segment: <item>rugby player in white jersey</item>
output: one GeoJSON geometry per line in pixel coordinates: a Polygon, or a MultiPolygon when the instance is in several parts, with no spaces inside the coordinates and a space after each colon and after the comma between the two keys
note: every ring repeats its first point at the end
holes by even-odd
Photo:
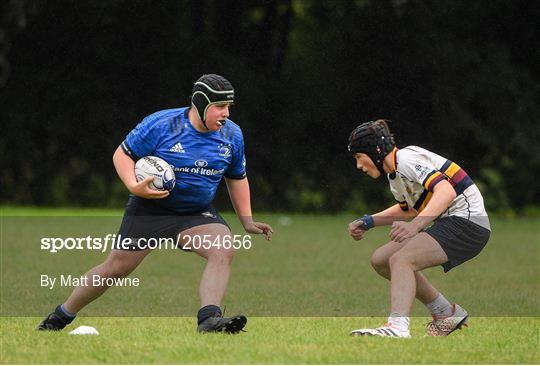
{"type": "Polygon", "coordinates": [[[391,226],[389,242],[375,250],[371,258],[371,264],[377,273],[391,282],[391,311],[386,324],[377,328],[352,330],[351,335],[357,336],[410,337],[409,316],[415,296],[431,311],[433,319],[428,325],[427,334],[431,336],[445,336],[467,324],[468,314],[462,307],[447,300],[427,279],[420,271],[424,269],[441,265],[445,272],[478,255],[487,243],[491,232],[489,221],[480,191],[465,171],[452,161],[420,147],[412,146],[398,149],[385,119],[361,123],[350,135],[348,149],[355,156],[357,168],[375,179],[386,173],[396,204],[376,214],[364,216],[348,224],[349,233],[354,240],[362,240],[366,231],[376,226],[391,226]]]}

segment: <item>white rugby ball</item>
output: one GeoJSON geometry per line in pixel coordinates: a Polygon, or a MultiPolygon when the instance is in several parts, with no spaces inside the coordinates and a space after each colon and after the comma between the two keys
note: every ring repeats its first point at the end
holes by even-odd
{"type": "Polygon", "coordinates": [[[158,157],[152,156],[145,156],[138,160],[135,165],[135,173],[137,181],[139,182],[150,176],[154,176],[154,180],[149,184],[150,188],[157,190],[164,190],[171,191],[175,185],[175,175],[173,170],[169,164],[164,160],[158,157]]]}

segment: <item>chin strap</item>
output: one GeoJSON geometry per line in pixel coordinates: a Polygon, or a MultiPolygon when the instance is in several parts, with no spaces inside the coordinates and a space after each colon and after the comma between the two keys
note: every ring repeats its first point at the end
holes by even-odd
{"type": "Polygon", "coordinates": [[[197,115],[199,118],[205,129],[209,131],[209,129],[206,124],[206,121],[202,119],[195,105],[193,103],[191,109],[194,109],[197,114],[197,115]]]}
{"type": "Polygon", "coordinates": [[[234,103],[234,90],[230,82],[222,76],[214,74],[206,74],[199,78],[194,84],[191,97],[191,102],[203,124],[207,130],[209,129],[206,124],[206,114],[209,107],[214,104],[229,103],[234,103]]]}
{"type": "Polygon", "coordinates": [[[205,120],[201,120],[204,126],[208,131],[209,129],[206,124],[205,120]]]}

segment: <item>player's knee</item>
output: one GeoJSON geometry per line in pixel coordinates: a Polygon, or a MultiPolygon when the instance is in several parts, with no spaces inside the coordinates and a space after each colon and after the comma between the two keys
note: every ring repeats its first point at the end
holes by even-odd
{"type": "Polygon", "coordinates": [[[391,268],[400,265],[411,265],[410,261],[407,256],[402,253],[401,254],[399,251],[390,256],[390,257],[388,261],[390,269],[391,268]]]}
{"type": "Polygon", "coordinates": [[[126,277],[132,272],[133,268],[134,267],[122,265],[121,266],[115,267],[113,268],[112,275],[113,278],[122,278],[126,277]]]}
{"type": "Polygon", "coordinates": [[[208,258],[208,260],[211,260],[215,262],[219,262],[221,264],[230,264],[232,261],[235,253],[235,249],[218,249],[220,250],[215,250],[209,253],[208,258]]]}
{"type": "Polygon", "coordinates": [[[380,252],[376,251],[372,254],[371,261],[371,265],[375,271],[381,274],[382,273],[387,271],[389,265],[388,261],[388,257],[386,255],[382,255],[380,252]]]}
{"type": "Polygon", "coordinates": [[[109,263],[103,275],[103,277],[112,278],[123,278],[127,276],[131,271],[131,269],[129,269],[125,266],[121,265],[122,264],[109,263]]]}
{"type": "Polygon", "coordinates": [[[107,277],[114,278],[122,278],[128,276],[133,270],[137,266],[133,264],[133,259],[120,256],[112,257],[106,262],[106,271],[107,277]]]}

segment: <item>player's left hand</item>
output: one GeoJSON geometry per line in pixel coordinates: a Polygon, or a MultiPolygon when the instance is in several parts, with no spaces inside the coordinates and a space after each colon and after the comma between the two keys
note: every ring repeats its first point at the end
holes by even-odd
{"type": "Polygon", "coordinates": [[[269,241],[272,239],[273,229],[271,226],[265,223],[257,222],[252,222],[247,224],[246,224],[245,228],[244,226],[246,232],[253,234],[263,234],[265,235],[265,239],[269,241]]]}
{"type": "Polygon", "coordinates": [[[419,231],[414,224],[410,222],[400,221],[395,221],[392,225],[390,233],[390,237],[393,241],[397,242],[401,242],[412,237],[416,235],[419,231]]]}

